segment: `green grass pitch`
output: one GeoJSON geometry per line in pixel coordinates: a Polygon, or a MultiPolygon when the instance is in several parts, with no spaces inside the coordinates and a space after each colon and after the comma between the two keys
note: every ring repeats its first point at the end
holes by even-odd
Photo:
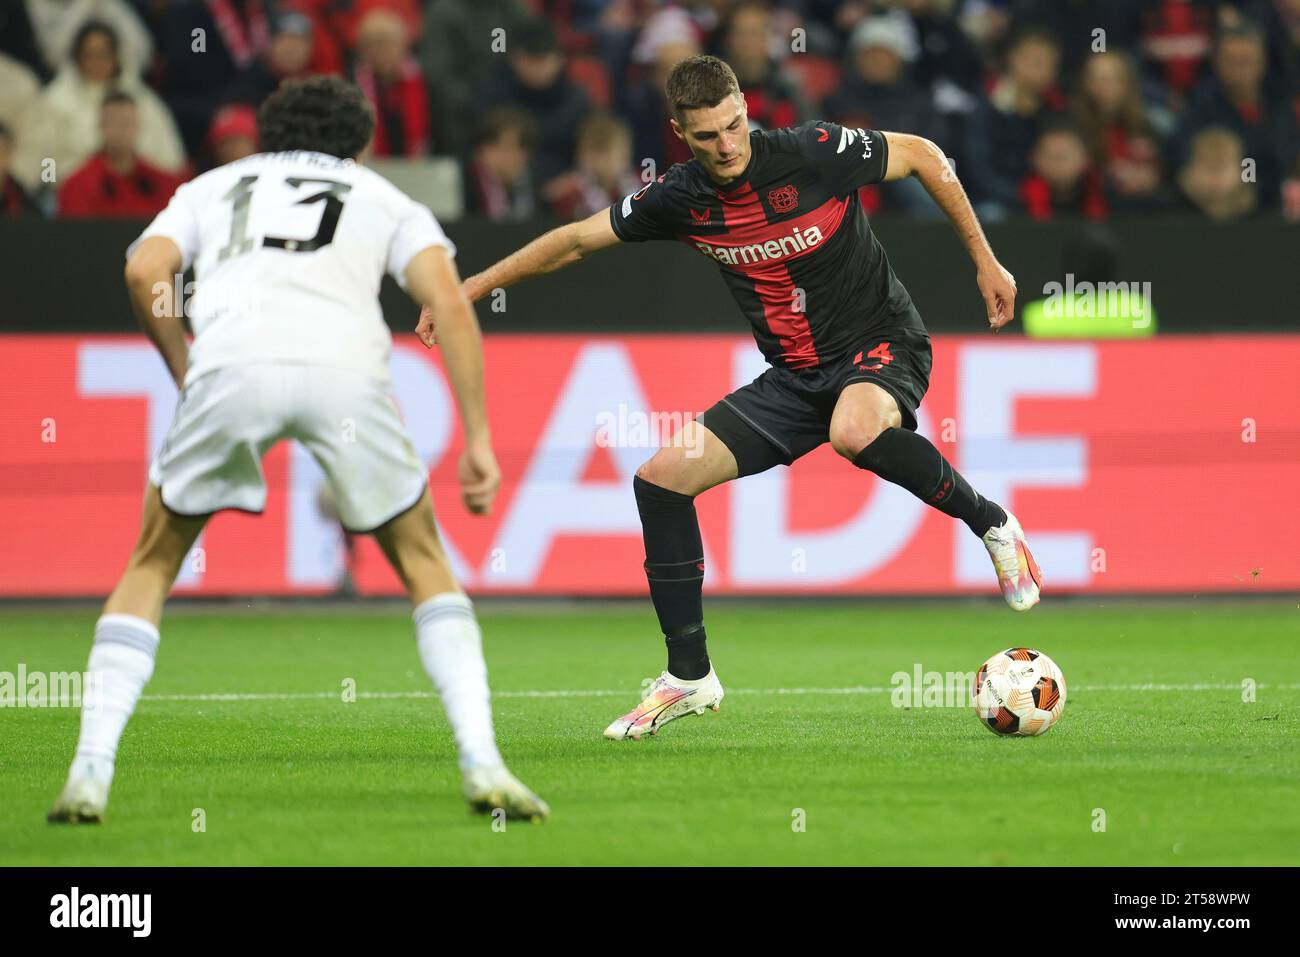
{"type": "MultiPolygon", "coordinates": [[[[123,740],[108,821],[100,827],[50,827],[42,817],[61,784],[76,738],[78,714],[70,708],[0,709],[0,865],[440,864],[1293,865],[1300,863],[1300,609],[1295,602],[1048,603],[1025,616],[987,604],[713,604],[708,611],[712,656],[728,693],[720,713],[682,719],[642,742],[607,742],[599,732],[639,698],[640,681],[662,668],[662,647],[648,606],[504,607],[482,612],[501,748],[517,774],[551,802],[553,818],[543,826],[512,822],[502,831],[462,806],[449,729],[419,665],[409,618],[397,610],[348,606],[260,611],[182,610],[165,620],[158,669],[123,740]],[[982,728],[969,707],[895,708],[889,693],[891,675],[902,670],[973,671],[989,655],[1013,644],[1037,647],[1054,657],[1067,677],[1068,703],[1059,724],[1040,739],[1003,739],[982,728]],[[1256,701],[1243,701],[1242,680],[1257,682],[1256,701]],[[355,680],[357,700],[343,701],[345,680],[355,680]]],[[[0,614],[0,671],[81,671],[95,613],[8,610],[0,614]]]]}

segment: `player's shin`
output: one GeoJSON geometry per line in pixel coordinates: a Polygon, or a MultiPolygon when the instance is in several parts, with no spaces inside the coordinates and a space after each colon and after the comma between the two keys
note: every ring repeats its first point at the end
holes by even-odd
{"type": "Polygon", "coordinates": [[[977,536],[984,536],[990,528],[1002,525],[1007,519],[1002,509],[976,492],[967,481],[924,436],[909,430],[895,427],[887,429],[853,458],[854,464],[906,489],[931,506],[966,523],[977,536]]]}
{"type": "Polygon", "coordinates": [[[481,633],[469,598],[460,592],[448,592],[431,597],[417,606],[413,613],[420,656],[426,671],[437,689],[456,740],[462,770],[500,766],[503,762],[495,741],[486,666],[482,652],[481,633]]]}
{"type": "Polygon", "coordinates": [[[646,557],[645,568],[652,600],[665,637],[668,651],[668,670],[674,677],[690,680],[702,679],[709,674],[710,666],[702,617],[703,546],[693,497],[659,487],[637,476],[634,480],[634,490],[642,523],[646,557]]]}

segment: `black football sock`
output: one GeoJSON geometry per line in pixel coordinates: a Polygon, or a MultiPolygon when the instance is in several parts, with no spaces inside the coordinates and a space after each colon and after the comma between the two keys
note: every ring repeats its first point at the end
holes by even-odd
{"type": "Polygon", "coordinates": [[[1005,512],[996,504],[979,495],[931,443],[923,435],[901,428],[890,428],[883,432],[853,459],[854,464],[906,489],[926,503],[945,513],[964,521],[976,535],[982,537],[990,528],[1002,525],[1006,520],[1005,512]]]}
{"type": "Polygon", "coordinates": [[[667,642],[669,672],[676,677],[691,680],[705,677],[710,669],[703,623],[701,591],[704,574],[703,548],[693,497],[659,487],[636,476],[634,480],[634,491],[642,524],[646,556],[645,568],[652,600],[667,642]]]}

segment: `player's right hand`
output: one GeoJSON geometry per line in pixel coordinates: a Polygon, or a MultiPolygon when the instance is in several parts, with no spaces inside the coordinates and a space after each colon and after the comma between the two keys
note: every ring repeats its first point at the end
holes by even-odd
{"type": "Polygon", "coordinates": [[[467,509],[474,514],[489,514],[501,480],[501,473],[492,449],[487,443],[471,443],[463,452],[458,465],[458,475],[462,490],[462,498],[467,509]]]}
{"type": "Polygon", "coordinates": [[[431,309],[427,306],[422,306],[416,329],[416,334],[427,348],[431,348],[437,343],[436,332],[436,323],[431,309]]]}
{"type": "Polygon", "coordinates": [[[977,275],[977,285],[985,301],[990,329],[995,332],[1014,319],[1015,303],[1017,288],[1014,277],[994,259],[979,268],[977,275]]]}

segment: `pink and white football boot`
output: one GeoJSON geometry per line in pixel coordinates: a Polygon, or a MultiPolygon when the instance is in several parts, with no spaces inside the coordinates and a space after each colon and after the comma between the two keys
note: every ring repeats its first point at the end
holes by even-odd
{"type": "Polygon", "coordinates": [[[610,740],[640,739],[643,734],[655,734],[668,722],[689,714],[702,715],[707,710],[718,711],[725,693],[712,667],[707,676],[696,680],[688,680],[675,677],[666,670],[651,684],[645,697],[635,709],[614,721],[604,730],[604,736],[610,740]]]}
{"type": "Polygon", "coordinates": [[[1023,530],[1014,515],[1004,509],[1007,519],[1003,525],[991,528],[985,534],[982,539],[990,555],[997,573],[1001,591],[1008,605],[1016,611],[1026,611],[1039,602],[1042,579],[1040,570],[1028,546],[1023,530]]]}

